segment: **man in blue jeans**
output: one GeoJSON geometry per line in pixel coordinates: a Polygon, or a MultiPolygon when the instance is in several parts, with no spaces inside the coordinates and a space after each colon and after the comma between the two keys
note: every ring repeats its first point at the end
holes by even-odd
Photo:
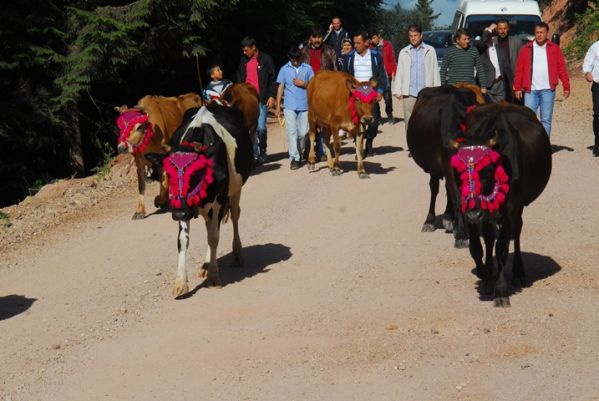
{"type": "Polygon", "coordinates": [[[570,84],[564,57],[558,45],[548,40],[548,25],[542,21],[535,25],[535,39],[521,48],[517,60],[514,81],[514,95],[520,101],[524,96],[524,105],[532,110],[536,114],[540,107],[540,120],[545,129],[548,136],[551,132],[552,117],[556,88],[558,84],[558,80],[562,82],[564,98],[568,98],[570,94],[570,84]]]}
{"type": "Polygon", "coordinates": [[[267,128],[266,126],[268,109],[274,107],[276,90],[275,75],[275,70],[272,58],[267,54],[258,50],[254,38],[250,37],[245,37],[241,42],[242,49],[244,55],[240,61],[237,73],[237,82],[244,82],[253,86],[259,94],[260,98],[260,111],[254,145],[254,156],[256,165],[260,165],[264,163],[266,159],[267,149],[267,128]]]}
{"type": "Polygon", "coordinates": [[[289,62],[280,69],[277,79],[278,84],[276,113],[277,117],[280,115],[282,98],[285,94],[283,106],[288,137],[288,143],[290,163],[290,167],[293,171],[301,166],[300,158],[301,150],[297,148],[305,145],[305,137],[308,131],[308,108],[307,87],[309,82],[314,75],[312,67],[306,63],[302,62],[302,56],[301,51],[297,48],[291,48],[288,54],[289,62]]]}

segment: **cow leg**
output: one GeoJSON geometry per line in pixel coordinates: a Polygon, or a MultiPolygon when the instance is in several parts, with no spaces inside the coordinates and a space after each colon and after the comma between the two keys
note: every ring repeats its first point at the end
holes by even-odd
{"type": "Polygon", "coordinates": [[[220,222],[219,212],[221,206],[216,202],[212,205],[211,215],[206,220],[207,236],[207,240],[210,250],[210,259],[207,272],[207,278],[208,284],[220,287],[221,286],[221,282],[217,260],[217,249],[219,240],[220,222]]]}
{"type": "Polygon", "coordinates": [[[145,166],[140,156],[136,155],[134,158],[136,166],[137,171],[138,185],[138,204],[137,209],[132,218],[134,220],[143,219],[145,216],[145,204],[144,200],[145,190],[145,166]]]}
{"type": "Polygon", "coordinates": [[[175,282],[175,286],[173,289],[173,296],[176,298],[181,296],[189,292],[186,268],[186,254],[189,244],[190,220],[179,221],[179,229],[177,245],[178,245],[178,256],[177,273],[175,282]]]}
{"type": "Polygon", "coordinates": [[[479,235],[478,224],[468,224],[469,233],[470,237],[469,246],[469,250],[472,258],[474,259],[476,267],[476,274],[481,280],[484,278],[483,249],[480,240],[479,235]]]}
{"type": "Polygon", "coordinates": [[[356,144],[357,166],[357,171],[360,178],[369,178],[369,175],[365,172],[364,165],[363,161],[364,157],[363,143],[364,137],[364,132],[358,132],[356,139],[356,144]]]}
{"type": "Polygon", "coordinates": [[[426,220],[422,227],[421,232],[433,232],[435,229],[435,206],[436,200],[439,190],[439,178],[435,177],[431,174],[429,180],[430,194],[430,198],[429,209],[426,220]]]}
{"type": "Polygon", "coordinates": [[[229,199],[230,204],[230,208],[231,218],[233,226],[233,242],[232,246],[234,257],[234,265],[240,267],[244,265],[243,261],[242,252],[242,246],[239,233],[239,229],[238,224],[240,216],[241,211],[240,207],[240,203],[241,191],[229,199]]]}
{"type": "Polygon", "coordinates": [[[313,171],[315,168],[315,161],[316,163],[315,155],[315,141],[316,133],[315,135],[316,126],[311,122],[310,121],[310,126],[308,134],[310,145],[309,153],[308,158],[308,164],[307,166],[308,170],[313,171]]]}
{"type": "MultiPolygon", "coordinates": [[[[492,279],[493,271],[493,248],[495,240],[495,234],[493,225],[487,222],[482,222],[482,231],[485,244],[485,263],[482,269],[479,270],[477,265],[477,275],[482,280],[480,290],[481,294],[489,294],[493,293],[494,283],[492,279]]],[[[473,241],[473,235],[470,231],[470,245],[473,241]]],[[[475,241],[479,241],[478,237],[475,241]]]]}
{"type": "Polygon", "coordinates": [[[451,200],[454,213],[453,234],[454,232],[454,247],[460,249],[468,247],[468,241],[467,226],[465,216],[460,212],[461,208],[461,192],[456,183],[452,167],[447,163],[444,167],[444,175],[446,183],[447,198],[451,200]]]}
{"type": "Polygon", "coordinates": [[[161,178],[160,183],[160,192],[158,196],[154,200],[154,204],[156,208],[164,209],[167,207],[168,197],[168,184],[169,186],[168,178],[168,174],[161,168],[160,174],[161,178]]]}
{"type": "Polygon", "coordinates": [[[493,278],[495,279],[494,296],[494,303],[496,307],[507,307],[511,306],[508,294],[508,286],[505,277],[505,265],[509,249],[509,245],[511,230],[511,228],[509,220],[504,218],[502,224],[499,236],[496,245],[495,250],[497,262],[497,267],[493,271],[493,278]]]}
{"type": "Polygon", "coordinates": [[[327,155],[329,162],[329,166],[331,169],[333,175],[340,175],[343,171],[340,166],[340,159],[339,161],[340,153],[340,148],[339,127],[334,125],[331,129],[331,132],[326,132],[329,138],[327,143],[330,143],[330,136],[332,135],[333,139],[334,161],[332,157],[329,157],[330,153],[330,147],[328,146],[326,147],[327,155]]]}
{"type": "MultiPolygon", "coordinates": [[[[455,210],[453,206],[453,202],[451,200],[449,196],[447,196],[446,207],[442,217],[442,221],[443,227],[446,233],[453,233],[454,229],[455,210]]],[[[446,187],[446,193],[449,194],[449,192],[446,187]]],[[[446,185],[447,187],[447,182],[446,185]]]]}
{"type": "Polygon", "coordinates": [[[512,262],[512,270],[514,279],[520,286],[525,287],[529,286],[530,284],[526,278],[525,273],[520,247],[520,236],[523,224],[521,212],[515,217],[513,232],[514,246],[514,252],[512,262]]]}

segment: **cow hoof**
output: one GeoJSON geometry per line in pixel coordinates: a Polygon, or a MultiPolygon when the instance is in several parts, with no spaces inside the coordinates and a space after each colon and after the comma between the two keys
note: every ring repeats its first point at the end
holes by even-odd
{"type": "Polygon", "coordinates": [[[431,223],[424,223],[422,227],[421,232],[434,232],[435,230],[435,225],[431,223]]]}
{"type": "Polygon", "coordinates": [[[447,218],[444,216],[442,220],[442,224],[444,229],[446,233],[453,233],[453,222],[451,219],[447,218]]]}
{"type": "Polygon", "coordinates": [[[188,293],[189,292],[189,288],[187,282],[176,282],[172,292],[173,296],[175,299],[180,297],[188,293]]]}
{"type": "Polygon", "coordinates": [[[342,174],[342,170],[338,168],[334,168],[331,170],[331,174],[334,176],[340,176],[342,174]]]}
{"type": "Polygon", "coordinates": [[[459,249],[464,249],[469,247],[469,240],[467,239],[456,239],[454,244],[454,248],[459,249]]]}
{"type": "Polygon", "coordinates": [[[509,297],[496,297],[494,300],[494,306],[497,307],[506,308],[511,306],[509,299],[509,297]]]}
{"type": "Polygon", "coordinates": [[[217,276],[209,276],[206,281],[208,285],[209,286],[217,288],[222,288],[222,283],[219,275],[215,275],[217,276]]]}
{"type": "Polygon", "coordinates": [[[243,257],[239,255],[240,256],[235,255],[234,258],[233,262],[233,266],[236,267],[240,268],[244,266],[244,262],[243,257]]]}
{"type": "Polygon", "coordinates": [[[310,171],[314,171],[315,169],[315,163],[312,163],[308,162],[307,167],[308,170],[310,171]]]}
{"type": "Polygon", "coordinates": [[[140,220],[145,218],[145,213],[137,212],[132,216],[132,220],[140,220]]]}
{"type": "Polygon", "coordinates": [[[369,174],[365,173],[366,172],[362,172],[360,173],[359,174],[359,178],[362,179],[368,179],[370,178],[369,174]]]}
{"type": "Polygon", "coordinates": [[[483,279],[482,281],[481,279],[480,289],[480,293],[483,295],[489,295],[494,293],[494,282],[491,280],[487,280],[483,279]]]}

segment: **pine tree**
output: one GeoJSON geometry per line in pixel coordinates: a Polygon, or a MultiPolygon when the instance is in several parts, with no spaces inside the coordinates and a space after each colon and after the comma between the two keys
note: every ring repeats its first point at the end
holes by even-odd
{"type": "Polygon", "coordinates": [[[417,2],[414,10],[415,14],[415,18],[418,24],[422,27],[423,31],[431,30],[434,24],[434,21],[438,18],[440,14],[434,14],[432,7],[433,0],[417,0],[417,2]]]}

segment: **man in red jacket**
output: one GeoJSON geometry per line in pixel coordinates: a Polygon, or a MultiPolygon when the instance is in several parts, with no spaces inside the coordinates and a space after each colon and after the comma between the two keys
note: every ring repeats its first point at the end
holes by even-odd
{"type": "Polygon", "coordinates": [[[535,25],[535,39],[522,47],[518,55],[514,80],[514,89],[516,98],[521,101],[524,91],[524,104],[536,113],[540,107],[540,119],[549,137],[551,130],[551,123],[556,89],[559,78],[563,85],[564,98],[568,98],[570,94],[570,84],[564,57],[559,46],[548,40],[548,24],[541,22],[535,25]]]}
{"type": "Polygon", "coordinates": [[[379,32],[371,35],[370,43],[370,47],[378,50],[382,57],[389,84],[384,92],[385,110],[387,117],[387,122],[393,124],[397,123],[393,116],[393,111],[391,91],[391,84],[397,68],[396,60],[392,43],[382,38],[379,32]]]}

